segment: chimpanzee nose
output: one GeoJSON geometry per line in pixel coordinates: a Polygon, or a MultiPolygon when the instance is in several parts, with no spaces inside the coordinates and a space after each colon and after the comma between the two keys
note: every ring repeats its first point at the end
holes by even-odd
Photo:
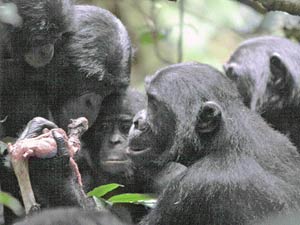
{"type": "Polygon", "coordinates": [[[120,144],[121,142],[121,138],[120,134],[116,134],[112,135],[110,139],[110,143],[116,145],[116,144],[120,144]]]}

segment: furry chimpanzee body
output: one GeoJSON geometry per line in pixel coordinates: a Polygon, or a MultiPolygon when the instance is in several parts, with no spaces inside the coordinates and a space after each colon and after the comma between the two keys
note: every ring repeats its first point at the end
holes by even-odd
{"type": "Polygon", "coordinates": [[[238,89],[243,98],[245,103],[251,110],[256,111],[261,114],[264,119],[274,128],[287,135],[296,146],[300,149],[300,138],[299,134],[300,130],[300,67],[300,46],[287,39],[269,36],[254,38],[243,42],[231,56],[229,60],[224,66],[227,76],[236,83],[238,89]]]}
{"type": "Polygon", "coordinates": [[[117,217],[112,214],[107,212],[84,211],[79,208],[57,208],[55,209],[46,210],[40,213],[27,218],[22,221],[16,223],[15,225],[27,225],[31,224],[38,225],[91,225],[126,225],[126,223],[120,221],[117,217]]]}
{"type": "MultiPolygon", "coordinates": [[[[37,81],[36,86],[24,79],[22,85],[19,86],[12,82],[17,78],[17,74],[12,71],[13,79],[10,76],[10,85],[5,86],[4,96],[7,102],[1,105],[4,110],[3,114],[8,116],[7,120],[4,124],[6,129],[6,135],[11,136],[16,136],[16,132],[22,127],[25,121],[37,116],[43,116],[53,121],[61,128],[66,129],[70,119],[83,116],[87,118],[90,126],[94,123],[98,114],[103,99],[110,94],[115,93],[121,93],[125,90],[129,83],[131,52],[131,46],[127,31],[119,20],[107,11],[96,7],[79,5],[74,7],[73,18],[72,25],[68,31],[56,44],[55,52],[51,62],[39,69],[44,79],[37,81]],[[16,124],[17,121],[21,121],[20,123],[16,124]],[[21,104],[13,104],[16,102],[21,104]]],[[[58,189],[44,183],[37,186],[41,192],[37,196],[37,203],[45,202],[44,207],[64,205],[79,205],[78,201],[66,200],[62,198],[61,201],[47,202],[53,193],[57,193],[58,189]]],[[[1,184],[3,190],[9,192],[18,197],[18,190],[16,181],[12,175],[5,174],[1,184]]],[[[43,181],[40,165],[30,162],[30,172],[35,174],[31,176],[33,181],[40,179],[42,183],[47,179],[47,175],[43,181]]],[[[48,172],[52,174],[55,170],[57,174],[58,180],[64,184],[66,178],[63,171],[53,169],[53,170],[48,172]]],[[[52,158],[48,160],[42,160],[40,164],[51,165],[52,158]]],[[[10,221],[11,214],[6,208],[6,220],[10,221]]],[[[49,168],[55,168],[55,161],[54,164],[49,168]]],[[[64,191],[60,190],[61,195],[64,195],[64,191]]],[[[64,185],[57,185],[57,187],[64,187],[64,185]]]]}
{"type": "Polygon", "coordinates": [[[174,178],[160,196],[157,206],[140,224],[169,225],[173,224],[190,225],[208,225],[245,224],[254,222],[271,214],[287,213],[291,210],[299,209],[300,199],[300,179],[298,175],[300,171],[300,156],[296,149],[286,137],[268,126],[259,115],[245,107],[237,91],[230,81],[219,72],[207,65],[196,63],[182,63],[159,70],[154,76],[146,80],[146,89],[148,100],[147,109],[135,118],[134,122],[129,135],[129,154],[133,161],[146,167],[161,166],[170,161],[177,161],[185,164],[189,167],[174,178]]]}

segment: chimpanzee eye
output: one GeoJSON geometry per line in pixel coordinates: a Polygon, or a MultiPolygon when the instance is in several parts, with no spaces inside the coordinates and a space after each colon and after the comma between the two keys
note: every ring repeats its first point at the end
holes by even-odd
{"type": "Polygon", "coordinates": [[[108,122],[102,122],[101,125],[101,130],[107,130],[111,127],[113,126],[108,122]]]}
{"type": "Polygon", "coordinates": [[[122,122],[119,124],[119,128],[121,132],[121,133],[126,134],[128,134],[131,126],[131,122],[122,122]]]}

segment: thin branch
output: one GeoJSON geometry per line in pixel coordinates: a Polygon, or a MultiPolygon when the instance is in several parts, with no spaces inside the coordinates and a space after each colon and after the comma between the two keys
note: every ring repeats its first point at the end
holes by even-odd
{"type": "Polygon", "coordinates": [[[236,0],[238,1],[245,4],[250,6],[260,12],[273,11],[284,11],[291,14],[296,15],[300,15],[300,1],[298,0],[236,0]]]}
{"type": "Polygon", "coordinates": [[[151,11],[151,15],[148,15],[142,8],[139,2],[134,0],[133,1],[133,5],[143,17],[146,24],[149,29],[150,30],[154,45],[154,52],[158,59],[167,64],[174,64],[171,61],[163,57],[159,49],[158,39],[159,35],[159,31],[157,27],[157,22],[155,18],[156,18],[155,11],[155,5],[156,4],[152,3],[150,13],[151,11]]]}
{"type": "Polygon", "coordinates": [[[178,63],[182,61],[183,59],[183,34],[184,18],[184,0],[180,0],[182,1],[179,1],[179,30],[178,47],[177,46],[178,53],[178,57],[177,61],[178,63]]]}

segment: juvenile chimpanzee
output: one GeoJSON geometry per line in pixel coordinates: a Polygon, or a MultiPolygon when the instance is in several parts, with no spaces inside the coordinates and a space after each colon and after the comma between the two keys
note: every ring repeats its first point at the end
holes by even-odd
{"type": "Polygon", "coordinates": [[[127,139],[134,115],[139,111],[146,107],[145,103],[146,101],[145,96],[139,92],[129,88],[124,95],[116,95],[114,94],[109,96],[104,100],[97,120],[92,130],[92,135],[94,138],[92,148],[90,152],[97,172],[95,179],[95,187],[103,184],[115,182],[127,185],[133,185],[133,181],[131,180],[133,177],[134,169],[130,160],[126,153],[126,149],[128,148],[128,141],[127,139]]]}
{"type": "Polygon", "coordinates": [[[300,66],[300,46],[285,38],[266,36],[251,39],[243,42],[231,56],[229,60],[224,66],[227,76],[236,83],[238,89],[243,98],[245,104],[252,110],[260,113],[265,120],[276,129],[288,136],[295,145],[300,149],[300,138],[299,134],[300,130],[300,66]]]}
{"type": "Polygon", "coordinates": [[[291,210],[299,209],[300,203],[300,156],[296,149],[286,137],[268,126],[260,116],[245,107],[234,85],[218,71],[207,65],[196,63],[183,63],[161,69],[153,76],[146,80],[146,89],[148,100],[146,110],[136,117],[129,135],[129,154],[133,161],[147,167],[161,166],[171,161],[184,163],[188,168],[172,180],[160,197],[156,208],[148,214],[141,224],[169,225],[173,224],[190,225],[208,225],[245,224],[254,222],[271,214],[287,213],[291,210]]]}
{"type": "Polygon", "coordinates": [[[120,221],[117,217],[112,214],[108,212],[84,211],[79,208],[56,208],[52,209],[46,210],[38,214],[31,216],[27,218],[22,221],[15,223],[15,225],[126,225],[126,223],[120,221]]]}
{"type": "MultiPolygon", "coordinates": [[[[118,189],[112,195],[124,193],[133,193],[142,192],[142,186],[137,184],[134,175],[134,168],[131,161],[125,152],[128,147],[128,134],[134,115],[139,111],[145,108],[145,96],[141,93],[129,87],[124,94],[113,94],[105,98],[102,104],[97,120],[94,125],[86,134],[85,140],[86,144],[85,148],[80,153],[84,155],[78,159],[81,160],[81,173],[84,180],[85,188],[88,191],[101,185],[112,183],[118,183],[125,186],[118,189]]],[[[130,222],[133,220],[140,219],[146,212],[145,208],[141,206],[127,204],[123,205],[113,205],[113,210],[124,220],[130,222]]]]}

